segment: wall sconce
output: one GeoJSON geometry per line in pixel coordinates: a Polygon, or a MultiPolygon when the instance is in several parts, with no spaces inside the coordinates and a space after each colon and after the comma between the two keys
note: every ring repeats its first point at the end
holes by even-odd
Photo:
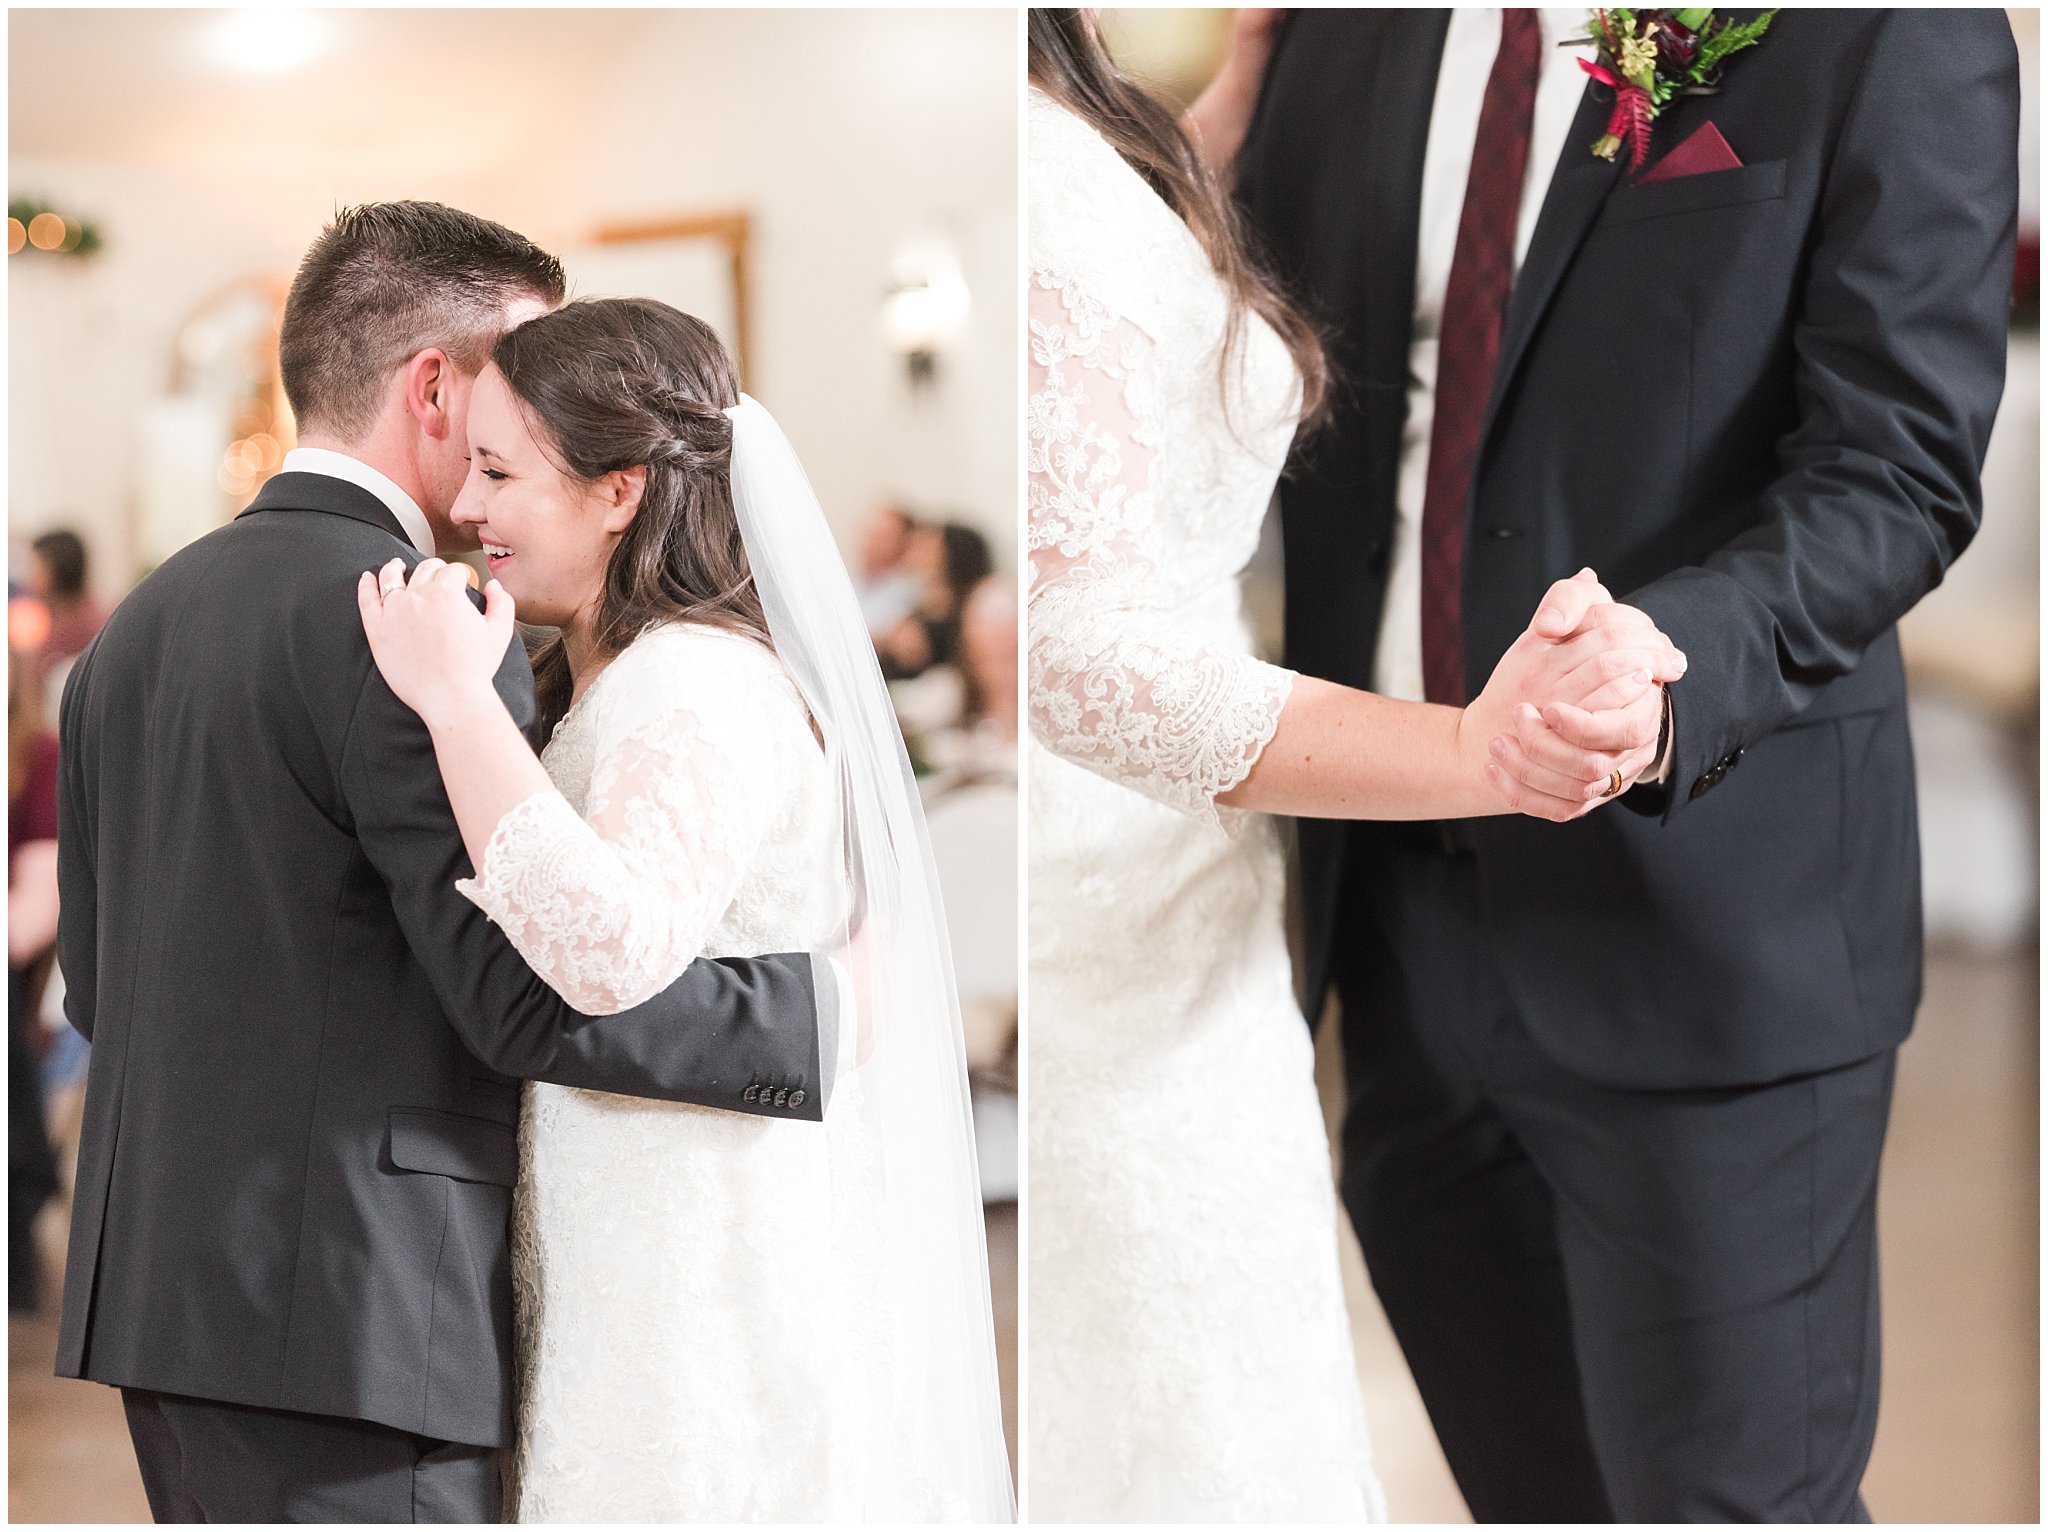
{"type": "Polygon", "coordinates": [[[890,348],[903,358],[914,393],[928,385],[935,374],[939,354],[957,338],[969,309],[969,291],[957,257],[948,246],[934,243],[906,246],[891,260],[882,316],[884,334],[890,348]]]}

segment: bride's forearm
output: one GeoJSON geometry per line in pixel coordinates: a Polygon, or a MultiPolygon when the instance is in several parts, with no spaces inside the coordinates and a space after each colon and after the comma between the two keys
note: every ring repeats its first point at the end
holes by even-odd
{"type": "Polygon", "coordinates": [[[1469,740],[1460,741],[1461,710],[1447,706],[1397,701],[1309,676],[1297,677],[1272,738],[1244,780],[1216,800],[1224,806],[1312,818],[1403,820],[1469,817],[1507,812],[1502,800],[1489,786],[1469,740]]]}
{"type": "Polygon", "coordinates": [[[435,715],[426,718],[441,774],[473,868],[481,874],[485,851],[500,820],[520,803],[539,792],[555,790],[551,779],[495,691],[487,684],[475,692],[436,710],[435,715]]]}

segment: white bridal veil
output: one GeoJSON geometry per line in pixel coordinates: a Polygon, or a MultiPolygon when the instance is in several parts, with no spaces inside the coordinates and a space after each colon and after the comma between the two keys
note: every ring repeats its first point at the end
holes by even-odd
{"type": "Polygon", "coordinates": [[[846,946],[857,1011],[840,1025],[860,1029],[855,1089],[835,1107],[866,1113],[879,1154],[878,1344],[862,1444],[870,1465],[866,1520],[1011,1520],[1013,1502],[1002,1426],[983,1225],[961,1026],[937,879],[912,771],[854,590],[811,486],[790,443],[768,410],[746,394],[732,409],[731,485],[741,536],[775,647],[811,709],[840,789],[851,897],[846,946]]]}

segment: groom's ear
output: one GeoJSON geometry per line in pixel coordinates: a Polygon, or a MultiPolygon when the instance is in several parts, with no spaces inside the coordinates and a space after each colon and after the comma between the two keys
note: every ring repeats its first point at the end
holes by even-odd
{"type": "Polygon", "coordinates": [[[454,364],[445,353],[437,348],[429,348],[414,355],[405,365],[403,373],[403,399],[407,411],[426,435],[437,440],[446,439],[454,433],[456,418],[455,410],[458,379],[454,364]]]}
{"type": "Polygon", "coordinates": [[[638,465],[608,473],[597,482],[604,529],[612,534],[622,534],[631,524],[639,508],[646,481],[646,467],[638,465]]]}

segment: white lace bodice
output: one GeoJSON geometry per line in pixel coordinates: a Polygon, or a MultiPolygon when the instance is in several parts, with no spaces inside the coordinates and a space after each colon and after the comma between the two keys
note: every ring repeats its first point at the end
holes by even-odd
{"type": "MultiPolygon", "coordinates": [[[[511,1248],[520,1387],[510,1509],[531,1522],[809,1521],[855,1519],[872,1492],[862,1419],[876,1364],[862,1337],[873,1329],[873,1154],[847,1027],[832,1101],[823,1125],[535,1083],[526,1086],[511,1248]]],[[[529,799],[499,824],[478,877],[463,886],[550,984],[584,1011],[617,1011],[659,990],[694,958],[819,949],[834,937],[846,903],[835,792],[798,691],[772,652],[746,638],[681,624],[650,629],[596,677],[557,728],[542,757],[557,790],[529,799]]]]}
{"type": "Polygon", "coordinates": [[[672,983],[694,958],[799,949],[830,930],[834,912],[826,770],[799,693],[772,651],[749,639],[707,628],[674,623],[648,631],[599,674],[559,725],[543,757],[558,791],[535,794],[505,816],[492,835],[479,876],[457,885],[504,930],[527,963],[573,1006],[588,1014],[611,1014],[639,1004],[672,983]]]}
{"type": "Polygon", "coordinates": [[[1260,525],[1296,422],[1297,377],[1283,344],[1263,319],[1251,314],[1226,398],[1218,367],[1228,302],[1192,232],[1097,133],[1034,90],[1030,107],[1028,502],[1029,534],[1029,709],[1034,735],[1050,750],[1172,806],[1209,818],[1214,797],[1242,780],[1269,739],[1292,685],[1292,674],[1252,658],[1243,635],[1236,580],[1256,547],[1260,525]]]}
{"type": "Polygon", "coordinates": [[[1283,868],[1271,820],[1216,811],[1214,797],[1243,778],[1269,740],[1293,678],[1252,656],[1237,581],[1253,550],[1294,424],[1296,380],[1284,348],[1264,321],[1253,320],[1228,409],[1217,362],[1227,311],[1222,287],[1190,231],[1097,134],[1034,91],[1029,111],[1030,916],[1029,1509],[1034,1522],[1289,1522],[1382,1519],[1337,1261],[1336,1206],[1307,1030],[1294,1000],[1282,918],[1283,868]]]}

